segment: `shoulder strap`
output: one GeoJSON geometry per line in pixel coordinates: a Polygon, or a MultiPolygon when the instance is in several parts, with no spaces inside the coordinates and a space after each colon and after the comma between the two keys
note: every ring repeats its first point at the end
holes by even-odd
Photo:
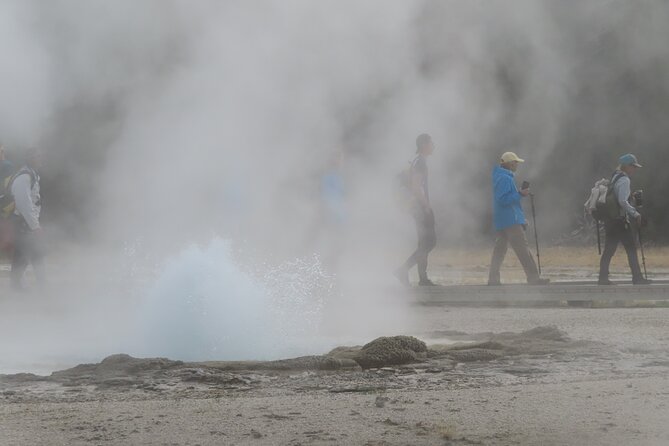
{"type": "Polygon", "coordinates": [[[624,172],[620,172],[618,173],[614,173],[612,178],[608,186],[608,188],[609,192],[615,194],[615,187],[614,187],[618,180],[625,176],[626,176],[624,172]]]}
{"type": "Polygon", "coordinates": [[[614,174],[611,181],[610,186],[613,187],[617,181],[621,178],[625,176],[625,173],[623,172],[619,172],[621,173],[614,173],[614,174]]]}

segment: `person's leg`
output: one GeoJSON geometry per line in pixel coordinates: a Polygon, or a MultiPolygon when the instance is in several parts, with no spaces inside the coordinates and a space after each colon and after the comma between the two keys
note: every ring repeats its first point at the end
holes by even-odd
{"type": "Polygon", "coordinates": [[[434,215],[431,211],[427,219],[426,230],[426,249],[428,254],[436,247],[437,241],[436,231],[435,224],[435,219],[434,215]]]}
{"type": "Polygon", "coordinates": [[[402,284],[409,285],[408,271],[414,266],[417,265],[421,249],[421,240],[423,229],[423,225],[421,216],[418,210],[414,210],[412,213],[415,223],[418,241],[416,250],[411,254],[400,268],[396,270],[394,274],[402,284]]]}
{"type": "Polygon", "coordinates": [[[510,244],[521,264],[526,275],[528,283],[536,283],[539,279],[539,275],[537,267],[529,248],[524,229],[521,225],[513,225],[505,230],[510,244]]]}
{"type": "Polygon", "coordinates": [[[508,244],[505,231],[498,231],[496,235],[495,245],[493,251],[489,274],[488,285],[500,285],[500,270],[508,248],[508,244]]]}
{"type": "Polygon", "coordinates": [[[26,244],[25,234],[21,233],[17,231],[16,236],[10,274],[10,279],[12,287],[19,290],[22,286],[22,282],[23,276],[28,265],[29,259],[26,244]]]}
{"type": "Polygon", "coordinates": [[[626,251],[633,279],[633,282],[641,282],[644,278],[642,274],[638,258],[637,249],[632,228],[627,225],[621,233],[620,239],[626,251]]]}
{"type": "Polygon", "coordinates": [[[608,221],[604,223],[605,229],[605,246],[600,261],[599,284],[605,284],[610,283],[608,278],[609,274],[610,262],[616,251],[620,238],[620,222],[616,221],[608,221]]]}
{"type": "Polygon", "coordinates": [[[403,266],[407,271],[417,264],[418,258],[420,254],[421,244],[421,240],[423,232],[423,224],[421,216],[418,212],[413,212],[413,216],[416,228],[417,238],[418,241],[416,250],[413,252],[405,262],[403,266]]]}
{"type": "Polygon", "coordinates": [[[11,255],[11,251],[13,248],[13,227],[12,223],[8,218],[4,218],[0,217],[0,251],[5,251],[11,255]]]}
{"type": "Polygon", "coordinates": [[[27,251],[28,258],[33,267],[33,268],[37,282],[42,287],[46,281],[46,273],[44,261],[44,248],[42,242],[41,236],[32,233],[28,235],[28,253],[27,251]]]}
{"type": "Polygon", "coordinates": [[[424,214],[422,221],[422,228],[419,234],[419,240],[416,260],[420,283],[425,284],[429,284],[430,282],[427,276],[428,255],[436,245],[436,237],[434,216],[431,212],[424,214]]]}

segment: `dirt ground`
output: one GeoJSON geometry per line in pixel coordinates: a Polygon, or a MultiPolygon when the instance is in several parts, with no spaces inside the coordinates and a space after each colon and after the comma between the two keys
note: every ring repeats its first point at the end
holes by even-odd
{"type": "Polygon", "coordinates": [[[412,391],[391,390],[381,393],[387,404],[379,408],[379,397],[372,393],[334,394],[325,391],[287,394],[255,395],[217,398],[149,399],[123,402],[103,401],[2,405],[4,445],[86,445],[90,444],[143,445],[209,445],[240,444],[273,445],[279,444],[424,445],[518,444],[569,445],[666,445],[669,438],[663,426],[666,422],[668,396],[666,379],[649,377],[559,384],[532,384],[464,389],[436,389],[412,391]]]}
{"type": "Polygon", "coordinates": [[[106,368],[84,367],[57,374],[49,382],[22,375],[0,379],[0,437],[6,445],[134,445],[307,444],[424,445],[515,444],[663,445],[669,443],[669,359],[666,309],[441,309],[417,307],[417,316],[424,320],[425,332],[421,337],[436,354],[412,363],[364,370],[359,368],[329,371],[300,367],[281,370],[263,369],[253,365],[191,364],[152,363],[125,368],[119,377],[113,374],[114,362],[106,368]]]}

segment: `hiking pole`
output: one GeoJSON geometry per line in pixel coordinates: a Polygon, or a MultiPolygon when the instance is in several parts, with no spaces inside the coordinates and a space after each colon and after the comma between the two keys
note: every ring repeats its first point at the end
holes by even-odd
{"type": "Polygon", "coordinates": [[[538,270],[539,275],[541,275],[541,269],[540,256],[538,236],[537,230],[536,219],[536,213],[535,209],[534,194],[530,193],[531,208],[532,212],[534,230],[536,249],[537,262],[538,270]]]}
{"type": "Polygon", "coordinates": [[[645,255],[644,251],[642,238],[641,225],[638,225],[638,237],[641,254],[642,260],[643,270],[644,274],[644,278],[647,279],[647,275],[646,264],[645,255]]]}
{"type": "MultiPolygon", "coordinates": [[[[644,224],[643,216],[641,214],[636,222],[638,234],[638,240],[642,257],[642,261],[644,277],[647,281],[647,274],[645,256],[643,245],[642,233],[641,229],[644,224]]],[[[632,194],[634,205],[638,209],[642,208],[644,203],[643,194],[643,190],[637,190],[632,194]]],[[[633,225],[635,223],[630,223],[633,225]]]]}

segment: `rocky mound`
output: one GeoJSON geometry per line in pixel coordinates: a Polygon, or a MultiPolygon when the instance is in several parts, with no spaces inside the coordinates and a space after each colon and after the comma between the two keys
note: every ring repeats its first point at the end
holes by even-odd
{"type": "Polygon", "coordinates": [[[50,376],[54,380],[60,380],[84,376],[100,378],[109,378],[121,376],[133,376],[167,370],[182,366],[185,362],[171,360],[164,358],[135,358],[126,354],[115,354],[104,359],[98,364],[81,364],[70,369],[55,372],[50,376]]]}
{"type": "Polygon", "coordinates": [[[352,358],[363,368],[375,368],[419,362],[427,358],[427,347],[425,343],[414,337],[408,336],[396,336],[392,337],[380,337],[365,345],[352,358]]]}

